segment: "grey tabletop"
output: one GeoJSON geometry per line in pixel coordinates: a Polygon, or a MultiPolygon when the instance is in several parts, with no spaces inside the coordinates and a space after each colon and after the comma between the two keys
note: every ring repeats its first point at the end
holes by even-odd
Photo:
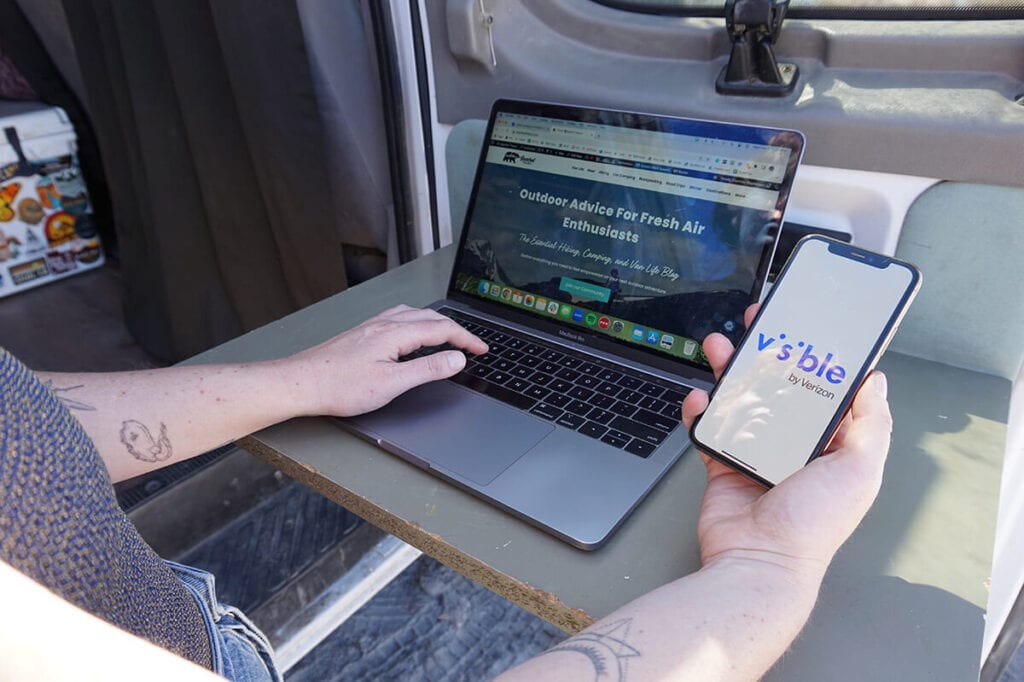
{"type": "MultiPolygon", "coordinates": [[[[767,679],[969,679],[977,676],[987,597],[1010,387],[1006,380],[889,352],[880,365],[888,375],[895,428],[883,489],[872,511],[832,564],[810,624],[767,679]]],[[[695,528],[704,482],[703,466],[692,450],[687,452],[604,547],[596,552],[580,551],[340,429],[327,418],[291,420],[244,438],[240,445],[384,529],[507,598],[568,631],[576,631],[632,599],[700,567],[695,528]]],[[[280,357],[326,339],[394,304],[425,305],[443,296],[454,254],[450,246],[195,357],[191,362],[236,362],[280,357]]]]}

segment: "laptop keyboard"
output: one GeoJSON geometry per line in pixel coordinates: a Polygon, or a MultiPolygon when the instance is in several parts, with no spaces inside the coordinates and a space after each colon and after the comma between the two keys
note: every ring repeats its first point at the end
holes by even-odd
{"type": "MultiPolygon", "coordinates": [[[[640,457],[648,457],[680,423],[680,405],[689,389],[662,381],[651,376],[601,362],[591,357],[529,337],[522,337],[515,330],[445,309],[440,311],[485,341],[491,350],[484,356],[467,355],[467,367],[450,380],[564,427],[569,428],[640,457]]],[[[439,349],[421,349],[416,356],[439,349]]]]}

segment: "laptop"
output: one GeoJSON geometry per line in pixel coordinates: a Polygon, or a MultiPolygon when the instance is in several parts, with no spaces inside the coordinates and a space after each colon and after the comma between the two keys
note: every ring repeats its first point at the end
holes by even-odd
{"type": "Polygon", "coordinates": [[[341,420],[346,429],[586,551],[601,547],[690,444],[680,420],[680,402],[692,388],[711,389],[714,378],[699,343],[711,332],[720,332],[737,342],[743,333],[743,311],[759,296],[771,262],[784,209],[803,148],[803,136],[795,131],[535,102],[499,100],[491,112],[446,298],[431,305],[486,340],[491,351],[483,357],[470,356],[465,370],[452,379],[420,386],[373,413],[341,420]]]}

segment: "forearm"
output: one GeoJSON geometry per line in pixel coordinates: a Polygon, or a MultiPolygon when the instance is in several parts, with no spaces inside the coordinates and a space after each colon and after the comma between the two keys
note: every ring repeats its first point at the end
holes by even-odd
{"type": "Polygon", "coordinates": [[[308,398],[290,378],[287,365],[277,362],[230,365],[181,367],[135,372],[80,374],[43,373],[39,375],[72,410],[96,445],[114,481],[123,480],[202,453],[277,422],[307,412],[308,398]]]}
{"type": "Polygon", "coordinates": [[[4,616],[0,621],[0,682],[32,679],[51,680],[99,680],[106,681],[139,679],[184,681],[221,680],[218,676],[148,642],[123,631],[61,599],[5,563],[0,561],[0,593],[4,606],[4,616]]]}
{"type": "Polygon", "coordinates": [[[560,680],[635,679],[640,680],[755,680],[762,676],[790,645],[806,621],[814,605],[821,578],[820,569],[813,567],[798,571],[756,561],[723,559],[635,600],[545,654],[502,675],[501,682],[560,680]]]}

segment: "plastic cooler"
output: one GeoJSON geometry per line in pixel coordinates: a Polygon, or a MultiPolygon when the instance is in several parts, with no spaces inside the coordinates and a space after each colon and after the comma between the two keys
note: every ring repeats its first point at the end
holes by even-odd
{"type": "Polygon", "coordinates": [[[73,127],[62,109],[37,103],[0,102],[0,247],[0,298],[103,265],[104,257],[85,184],[78,164],[76,137],[73,127]]]}

